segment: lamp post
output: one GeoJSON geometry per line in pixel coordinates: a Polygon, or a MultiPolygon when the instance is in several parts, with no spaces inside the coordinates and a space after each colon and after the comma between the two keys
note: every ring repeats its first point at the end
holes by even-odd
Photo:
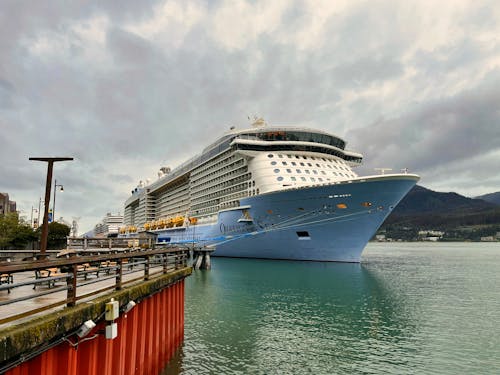
{"type": "Polygon", "coordinates": [[[63,192],[64,190],[64,189],[63,185],[59,184],[57,184],[57,180],[55,180],[54,189],[53,203],[52,214],[52,221],[54,222],[56,221],[55,212],[55,207],[56,195],[57,187],[60,187],[60,191],[63,192]]]}
{"type": "Polygon", "coordinates": [[[58,161],[62,161],[73,160],[73,158],[67,157],[61,157],[57,158],[51,157],[30,157],[29,160],[31,160],[47,162],[48,165],[47,170],[47,174],[45,194],[44,217],[43,221],[41,238],[40,245],[40,254],[41,258],[44,258],[46,254],[48,235],[48,210],[50,199],[51,185],[52,179],[53,163],[58,161]]]}
{"type": "MultiPolygon", "coordinates": [[[[30,223],[32,228],[34,228],[34,223],[33,212],[38,213],[38,210],[32,206],[31,211],[31,216],[30,223]]],[[[38,226],[38,222],[37,220],[37,224],[38,226]]]]}

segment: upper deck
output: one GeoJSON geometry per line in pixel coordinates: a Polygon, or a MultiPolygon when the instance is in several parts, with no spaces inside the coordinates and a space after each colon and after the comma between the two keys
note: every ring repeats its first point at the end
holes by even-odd
{"type": "MultiPolygon", "coordinates": [[[[231,148],[243,150],[264,151],[292,150],[301,151],[309,151],[334,155],[353,164],[359,164],[362,160],[362,155],[345,149],[346,143],[343,139],[335,135],[319,130],[302,127],[264,126],[262,122],[257,122],[255,127],[239,130],[232,130],[226,133],[204,149],[202,153],[197,155],[175,168],[172,172],[161,177],[146,187],[148,192],[153,192],[205,163],[217,155],[231,148]]],[[[137,200],[142,188],[136,189],[125,203],[126,207],[137,200]]]]}

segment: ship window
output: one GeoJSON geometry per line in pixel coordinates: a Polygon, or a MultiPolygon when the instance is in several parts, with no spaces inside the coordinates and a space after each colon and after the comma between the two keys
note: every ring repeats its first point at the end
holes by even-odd
{"type": "Polygon", "coordinates": [[[319,169],[320,165],[320,164],[316,163],[316,165],[319,169]]]}
{"type": "Polygon", "coordinates": [[[306,175],[307,174],[310,174],[310,171],[309,170],[305,170],[306,175]]]}
{"type": "Polygon", "coordinates": [[[312,182],[315,182],[315,178],[313,177],[310,178],[312,182]]]}
{"type": "Polygon", "coordinates": [[[300,164],[300,166],[304,166],[306,165],[302,162],[298,164],[300,164]]]}
{"type": "Polygon", "coordinates": [[[295,158],[298,159],[301,157],[297,155],[296,156],[295,154],[295,158]]]}
{"type": "Polygon", "coordinates": [[[285,161],[282,162],[283,165],[287,165],[287,162],[285,161]]]}
{"type": "Polygon", "coordinates": [[[279,173],[280,171],[280,169],[274,169],[274,173],[279,173]]]}
{"type": "Polygon", "coordinates": [[[292,162],[290,163],[294,166],[296,166],[296,162],[292,162]]]}
{"type": "Polygon", "coordinates": [[[284,178],[282,176],[278,176],[280,177],[277,177],[277,181],[283,181],[284,178]]]}
{"type": "Polygon", "coordinates": [[[306,156],[302,156],[303,159],[307,160],[306,156]]]}
{"type": "Polygon", "coordinates": [[[312,164],[311,163],[307,163],[308,166],[311,167],[312,167],[312,164]]]}
{"type": "Polygon", "coordinates": [[[317,175],[318,174],[317,170],[313,170],[313,173],[317,175]]]}
{"type": "Polygon", "coordinates": [[[282,154],[278,154],[279,159],[280,158],[283,158],[283,155],[282,154]]]}
{"type": "Polygon", "coordinates": [[[323,182],[323,179],[320,177],[317,179],[321,182],[323,182]]]}
{"type": "Polygon", "coordinates": [[[308,232],[309,231],[298,231],[296,232],[299,240],[310,240],[311,238],[308,232]]]}
{"type": "Polygon", "coordinates": [[[326,175],[326,172],[322,170],[321,173],[321,174],[326,175]]]}
{"type": "Polygon", "coordinates": [[[292,170],[290,169],[286,169],[287,173],[292,173],[292,170]]]}
{"type": "Polygon", "coordinates": [[[296,172],[300,174],[301,172],[301,170],[300,169],[296,169],[296,172]]]}
{"type": "Polygon", "coordinates": [[[306,181],[306,178],[305,177],[301,177],[302,182],[303,181],[306,181]]]}
{"type": "Polygon", "coordinates": [[[275,165],[278,163],[276,161],[272,161],[271,164],[271,165],[275,165]]]}
{"type": "Polygon", "coordinates": [[[287,155],[288,158],[292,158],[292,155],[288,154],[287,155]]]}
{"type": "Polygon", "coordinates": [[[272,158],[275,156],[272,154],[268,154],[268,158],[272,158]]]}
{"type": "Polygon", "coordinates": [[[311,157],[312,160],[316,160],[315,157],[311,157]]]}
{"type": "Polygon", "coordinates": [[[296,181],[296,177],[292,176],[291,179],[292,181],[296,181]]]}

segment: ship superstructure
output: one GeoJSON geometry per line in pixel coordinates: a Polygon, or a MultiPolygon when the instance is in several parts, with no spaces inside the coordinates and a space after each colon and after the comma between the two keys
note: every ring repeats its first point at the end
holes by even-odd
{"type": "Polygon", "coordinates": [[[268,258],[353,261],[359,261],[360,254],[369,239],[376,231],[390,211],[418,180],[418,176],[409,173],[360,177],[351,169],[361,164],[363,155],[345,149],[346,142],[339,137],[325,132],[299,127],[268,126],[260,118],[250,129],[232,130],[204,149],[202,153],[173,170],[162,168],[156,181],[149,183],[140,182],[125,204],[124,225],[120,230],[122,235],[133,235],[142,231],[158,232],[160,242],[189,242],[215,245],[215,255],[268,258]],[[348,216],[352,224],[347,234],[335,232],[348,216]],[[287,252],[279,251],[280,246],[287,246],[287,252]],[[342,243],[344,250],[336,249],[342,243]]]}

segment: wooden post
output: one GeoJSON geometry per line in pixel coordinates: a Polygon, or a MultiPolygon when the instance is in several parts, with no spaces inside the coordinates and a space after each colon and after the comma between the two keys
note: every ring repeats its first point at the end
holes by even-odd
{"type": "Polygon", "coordinates": [[[168,272],[168,258],[167,254],[162,254],[163,271],[164,274],[167,274],[168,272]]]}
{"type": "Polygon", "coordinates": [[[51,189],[51,185],[53,170],[53,163],[57,161],[73,160],[73,158],[51,158],[45,157],[41,158],[37,157],[30,157],[29,160],[41,161],[48,162],[45,194],[44,205],[44,215],[42,229],[40,247],[40,258],[43,259],[46,257],[47,244],[48,238],[48,214],[50,201],[51,189]]]}
{"type": "Polygon", "coordinates": [[[72,276],[66,278],[68,290],[67,291],[67,306],[70,307],[75,306],[76,300],[76,295],[77,273],[77,266],[75,263],[72,267],[72,276]]]}
{"type": "Polygon", "coordinates": [[[144,267],[144,280],[149,280],[149,276],[150,262],[150,257],[148,254],[146,257],[146,261],[144,267]]]}
{"type": "Polygon", "coordinates": [[[116,282],[115,289],[117,290],[121,290],[122,288],[122,279],[123,275],[122,264],[122,260],[121,258],[117,260],[117,266],[118,268],[116,270],[116,282]]]}

